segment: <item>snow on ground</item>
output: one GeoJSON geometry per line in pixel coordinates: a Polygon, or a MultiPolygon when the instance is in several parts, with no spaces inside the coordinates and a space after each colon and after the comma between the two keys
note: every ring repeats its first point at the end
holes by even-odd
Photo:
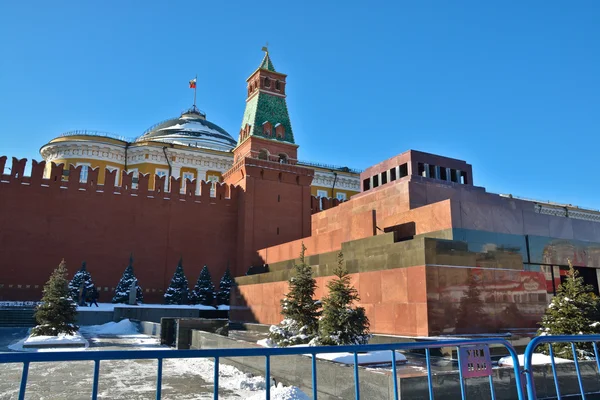
{"type": "MultiPolygon", "coordinates": [[[[551,360],[550,356],[539,353],[534,353],[532,359],[533,365],[537,365],[550,364],[551,360]]],[[[514,366],[513,360],[511,356],[507,356],[501,358],[498,362],[498,366],[514,366]]],[[[554,356],[555,363],[571,363],[571,360],[555,357],[554,356]]],[[[524,355],[518,355],[519,364],[524,367],[524,355]]]]}
{"type": "MultiPolygon", "coordinates": [[[[391,351],[373,351],[375,352],[362,353],[358,353],[358,361],[359,365],[380,364],[392,362],[392,356],[391,351]]],[[[319,359],[346,364],[354,364],[354,353],[340,352],[338,353],[325,353],[317,354],[317,358],[319,359]]],[[[269,338],[257,340],[257,344],[263,347],[277,347],[269,338]]],[[[405,363],[407,360],[405,356],[396,350],[396,363],[405,363]]],[[[300,345],[290,346],[291,347],[309,347],[308,343],[300,345]]],[[[304,355],[310,356],[308,353],[304,355]]]]}
{"type": "MultiPolygon", "coordinates": [[[[247,374],[232,366],[221,364],[219,366],[219,388],[229,390],[244,399],[261,400],[265,398],[265,393],[266,383],[264,377],[247,374]]],[[[170,370],[178,374],[187,373],[196,375],[208,383],[213,384],[214,362],[209,359],[173,359],[165,361],[163,373],[169,374],[170,370]]],[[[307,400],[311,398],[295,386],[285,387],[281,383],[271,387],[271,399],[276,400],[307,400]]]]}
{"type": "MultiPolygon", "coordinates": [[[[358,353],[358,364],[361,365],[373,364],[392,363],[392,356],[391,351],[387,351],[378,351],[363,353],[358,353]]],[[[323,353],[321,354],[317,354],[317,358],[345,364],[354,364],[354,353],[323,353]]],[[[406,357],[400,352],[396,351],[396,363],[403,363],[407,361],[406,357]]]]}
{"type": "Polygon", "coordinates": [[[60,334],[57,336],[28,336],[8,346],[9,349],[16,351],[45,352],[46,351],[73,351],[82,350],[89,347],[89,342],[78,332],[72,335],[60,334]],[[68,344],[74,345],[78,344],[82,347],[48,347],[54,345],[70,345],[68,344]],[[24,345],[40,345],[45,346],[44,348],[34,347],[24,347],[24,345]]]}
{"type": "MultiPolygon", "coordinates": [[[[153,395],[155,387],[156,366],[155,362],[129,360],[131,361],[104,361],[101,373],[101,381],[115,383],[108,385],[102,385],[99,393],[101,397],[116,398],[128,393],[137,396],[153,395]]],[[[265,398],[266,383],[264,377],[247,374],[232,366],[219,364],[219,388],[226,391],[220,398],[227,399],[237,399],[241,398],[255,400],[265,398]]],[[[157,347],[143,347],[156,342],[155,338],[139,334],[133,323],[126,319],[118,323],[110,322],[102,325],[88,326],[81,327],[80,332],[88,336],[93,344],[88,350],[101,350],[101,347],[93,347],[97,343],[107,339],[93,337],[99,335],[105,337],[114,336],[127,343],[127,349],[152,349],[156,351],[157,347]]],[[[172,385],[174,379],[181,379],[183,374],[191,379],[196,378],[212,385],[214,374],[214,363],[212,359],[194,358],[192,359],[165,359],[163,369],[163,390],[177,391],[179,388],[172,385]]],[[[285,387],[281,383],[271,387],[271,400],[307,400],[311,398],[295,386],[285,387]]],[[[23,351],[82,351],[84,348],[50,348],[42,349],[21,347],[26,339],[9,346],[12,350],[23,351]]],[[[69,368],[67,363],[57,363],[50,368],[35,373],[44,375],[42,380],[49,380],[54,379],[58,368],[69,368]]],[[[198,394],[194,395],[181,393],[176,399],[199,399],[198,394]]],[[[212,398],[212,387],[204,388],[211,394],[205,398],[212,398]]],[[[50,342],[57,338],[45,339],[50,342]]],[[[82,338],[81,334],[77,332],[77,336],[82,338]]]]}
{"type": "MultiPolygon", "coordinates": [[[[280,383],[275,387],[271,387],[270,398],[273,400],[309,400],[312,399],[298,388],[294,386],[290,387],[285,387],[280,383]]],[[[246,399],[248,400],[261,400],[265,399],[265,393],[258,393],[246,399]]]]}
{"type": "Polygon", "coordinates": [[[62,333],[55,336],[29,336],[24,342],[24,344],[29,345],[49,345],[80,344],[84,344],[87,342],[79,332],[75,332],[74,334],[66,334],[62,333]]]}
{"type": "MultiPolygon", "coordinates": [[[[130,305],[124,304],[102,303],[98,303],[98,307],[92,304],[92,307],[82,306],[78,306],[77,309],[78,312],[94,311],[114,311],[114,308],[161,308],[184,309],[214,310],[216,308],[212,306],[200,305],[176,305],[154,304],[146,304],[130,305]]],[[[230,307],[228,306],[218,306],[221,307],[230,307]]],[[[218,308],[222,310],[226,308],[218,308]]]]}
{"type": "Polygon", "coordinates": [[[118,322],[109,322],[101,325],[83,326],[80,327],[80,331],[85,334],[90,336],[97,335],[138,335],[138,330],[136,324],[132,323],[129,319],[125,319],[118,322]]]}

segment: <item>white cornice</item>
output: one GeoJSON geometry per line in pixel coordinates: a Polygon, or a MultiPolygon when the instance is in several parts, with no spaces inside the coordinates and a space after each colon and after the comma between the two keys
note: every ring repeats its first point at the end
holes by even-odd
{"type": "Polygon", "coordinates": [[[349,177],[337,175],[337,179],[333,172],[323,172],[315,170],[315,175],[312,184],[314,186],[330,187],[329,188],[333,187],[335,181],[335,188],[346,189],[356,191],[360,191],[360,179],[357,177],[349,177]]]}

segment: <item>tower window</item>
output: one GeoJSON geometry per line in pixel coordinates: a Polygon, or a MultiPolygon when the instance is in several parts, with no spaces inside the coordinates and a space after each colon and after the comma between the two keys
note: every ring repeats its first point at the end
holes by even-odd
{"type": "Polygon", "coordinates": [[[374,175],[372,178],[373,186],[373,188],[375,188],[379,186],[379,177],[378,175],[374,175]]]}
{"type": "Polygon", "coordinates": [[[454,169],[450,169],[450,181],[454,182],[458,182],[456,170],[454,169]]]}
{"type": "Polygon", "coordinates": [[[280,81],[276,81],[275,86],[276,90],[278,91],[282,90],[281,89],[280,81]]]}
{"type": "Polygon", "coordinates": [[[267,121],[263,123],[263,134],[266,136],[270,137],[272,133],[272,124],[268,121],[267,121]]]}
{"type": "Polygon", "coordinates": [[[266,88],[270,88],[271,86],[271,82],[269,78],[267,77],[265,77],[264,81],[264,85],[266,88]]]}
{"type": "Polygon", "coordinates": [[[268,154],[267,150],[263,149],[259,151],[258,158],[262,160],[268,160],[268,154]]]}
{"type": "Polygon", "coordinates": [[[417,165],[418,173],[418,175],[422,176],[426,176],[425,169],[425,168],[424,164],[419,162],[417,165]]]}
{"type": "Polygon", "coordinates": [[[447,171],[447,169],[443,167],[440,167],[440,179],[446,181],[448,180],[447,171]]]}
{"type": "Polygon", "coordinates": [[[400,178],[404,177],[408,175],[408,167],[407,163],[405,163],[401,165],[400,164],[399,171],[400,178]]]}
{"type": "Polygon", "coordinates": [[[275,126],[276,137],[279,138],[284,138],[285,134],[285,128],[282,124],[278,123],[275,126]]]}
{"type": "Polygon", "coordinates": [[[429,166],[429,177],[433,178],[437,178],[436,175],[436,166],[431,164],[429,166]]]}
{"type": "Polygon", "coordinates": [[[288,162],[288,158],[286,154],[282,153],[280,153],[279,156],[279,163],[282,164],[287,164],[288,162]]]}

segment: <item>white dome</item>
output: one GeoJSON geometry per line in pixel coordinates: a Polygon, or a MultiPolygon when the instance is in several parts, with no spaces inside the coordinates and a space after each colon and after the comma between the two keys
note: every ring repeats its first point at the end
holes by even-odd
{"type": "Polygon", "coordinates": [[[195,107],[183,113],[180,117],[171,119],[157,124],[150,128],[141,136],[135,142],[149,140],[207,148],[224,151],[230,151],[238,144],[226,131],[217,125],[206,120],[206,115],[195,107]]]}

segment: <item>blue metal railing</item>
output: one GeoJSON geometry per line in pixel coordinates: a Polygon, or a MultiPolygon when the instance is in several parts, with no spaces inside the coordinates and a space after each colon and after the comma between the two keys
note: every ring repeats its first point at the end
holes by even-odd
{"type": "MultiPolygon", "coordinates": [[[[312,391],[313,399],[317,400],[317,368],[316,355],[322,353],[350,353],[354,355],[354,375],[355,399],[360,400],[358,352],[391,351],[394,399],[399,400],[397,376],[396,355],[395,351],[425,349],[426,357],[429,399],[434,399],[430,353],[431,349],[446,347],[456,347],[459,352],[459,362],[460,384],[462,399],[466,399],[465,379],[461,366],[460,347],[486,346],[490,344],[503,345],[512,357],[516,382],[520,382],[520,370],[517,353],[508,341],[498,338],[479,339],[448,340],[428,342],[398,343],[351,346],[335,346],[272,348],[209,349],[193,350],[141,350],[119,351],[96,351],[33,353],[0,353],[0,364],[11,363],[23,363],[23,368],[20,386],[19,399],[24,399],[30,362],[39,362],[94,361],[94,371],[92,393],[92,399],[97,399],[100,362],[110,360],[143,360],[154,359],[158,360],[156,383],[156,400],[161,399],[162,375],[163,359],[210,358],[214,359],[214,375],[213,398],[218,400],[219,374],[219,362],[220,358],[247,357],[265,357],[266,400],[270,400],[270,358],[274,356],[295,355],[310,355],[312,359],[312,391]]],[[[522,385],[516,384],[517,399],[525,399],[522,385]]],[[[490,374],[489,379],[492,400],[495,397],[494,382],[490,374]]]]}
{"type": "Polygon", "coordinates": [[[127,138],[121,135],[116,134],[108,132],[99,131],[93,130],[71,130],[73,131],[64,132],[59,135],[59,137],[82,136],[93,136],[109,138],[125,142],[131,142],[132,140],[131,138],[127,138]]]}
{"type": "Polygon", "coordinates": [[[536,348],[543,344],[548,344],[552,370],[557,399],[562,400],[559,383],[554,354],[553,343],[570,343],[577,377],[580,391],[581,398],[584,400],[586,399],[575,343],[580,343],[585,342],[593,344],[593,349],[599,373],[600,371],[600,361],[596,342],[600,342],[600,335],[577,335],[573,336],[539,336],[534,338],[527,347],[524,354],[524,372],[526,376],[528,399],[536,399],[536,393],[533,370],[533,355],[536,348]]]}

